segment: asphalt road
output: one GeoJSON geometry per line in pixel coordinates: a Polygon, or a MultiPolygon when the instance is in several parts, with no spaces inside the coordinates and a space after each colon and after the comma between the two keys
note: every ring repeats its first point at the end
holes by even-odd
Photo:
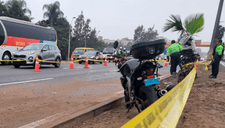
{"type": "MultiPolygon", "coordinates": [[[[51,81],[63,80],[68,79],[75,79],[77,78],[87,80],[91,80],[102,81],[112,79],[119,79],[121,75],[119,74],[121,73],[117,72],[118,70],[114,63],[109,63],[108,61],[107,66],[103,66],[103,64],[96,63],[94,64],[89,64],[89,68],[87,69],[84,68],[84,64],[82,64],[74,63],[74,65],[75,69],[69,69],[70,63],[62,63],[60,67],[61,68],[56,68],[52,65],[44,65],[40,68],[41,72],[34,72],[34,71],[33,67],[26,66],[22,66],[18,69],[14,68],[14,66],[12,65],[1,65],[0,63],[0,87],[3,86],[15,85],[15,84],[31,82],[46,81],[46,80],[51,81]]],[[[159,73],[168,73],[169,71],[169,66],[167,67],[162,67],[164,68],[159,69],[159,73]]],[[[160,63],[163,65],[164,66],[164,63],[160,63]]]]}

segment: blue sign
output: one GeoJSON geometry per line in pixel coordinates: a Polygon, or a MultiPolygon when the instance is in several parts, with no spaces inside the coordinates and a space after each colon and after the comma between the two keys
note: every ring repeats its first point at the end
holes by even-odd
{"type": "Polygon", "coordinates": [[[147,86],[160,83],[159,79],[155,78],[151,78],[146,80],[145,81],[145,85],[147,86]]]}

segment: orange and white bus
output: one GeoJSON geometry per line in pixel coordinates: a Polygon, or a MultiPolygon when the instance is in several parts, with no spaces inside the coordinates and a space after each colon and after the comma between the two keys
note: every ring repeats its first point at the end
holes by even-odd
{"type": "Polygon", "coordinates": [[[2,64],[8,64],[11,62],[9,61],[3,61],[6,60],[11,60],[12,55],[14,51],[19,49],[29,44],[34,43],[49,43],[57,45],[57,32],[51,27],[43,27],[35,24],[31,22],[20,20],[3,16],[0,16],[0,59],[2,64]]]}

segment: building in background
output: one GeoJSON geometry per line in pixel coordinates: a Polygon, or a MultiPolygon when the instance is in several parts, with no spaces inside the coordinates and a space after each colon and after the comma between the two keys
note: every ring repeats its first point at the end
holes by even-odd
{"type": "Polygon", "coordinates": [[[119,39],[115,40],[105,39],[104,40],[102,36],[98,36],[98,40],[100,40],[106,43],[106,44],[115,43],[113,42],[117,41],[122,45],[124,46],[128,44],[128,43],[132,43],[133,44],[134,43],[133,39],[126,38],[120,39],[122,40],[119,39]]]}

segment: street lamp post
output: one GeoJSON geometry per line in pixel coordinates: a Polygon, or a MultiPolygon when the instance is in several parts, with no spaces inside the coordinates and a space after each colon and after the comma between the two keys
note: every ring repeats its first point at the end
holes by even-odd
{"type": "Polygon", "coordinates": [[[70,30],[73,19],[75,19],[75,17],[73,17],[71,21],[71,24],[69,24],[69,37],[68,50],[68,62],[70,60],[70,56],[69,58],[70,54],[70,30]]]}
{"type": "Polygon", "coordinates": [[[222,11],[223,5],[224,0],[220,0],[220,1],[217,13],[216,20],[214,26],[213,34],[212,37],[209,51],[208,52],[208,57],[207,58],[211,60],[213,57],[212,58],[213,49],[216,45],[216,32],[217,34],[219,24],[222,11]]]}
{"type": "Polygon", "coordinates": [[[86,32],[85,34],[85,48],[86,46],[86,32]]]}

